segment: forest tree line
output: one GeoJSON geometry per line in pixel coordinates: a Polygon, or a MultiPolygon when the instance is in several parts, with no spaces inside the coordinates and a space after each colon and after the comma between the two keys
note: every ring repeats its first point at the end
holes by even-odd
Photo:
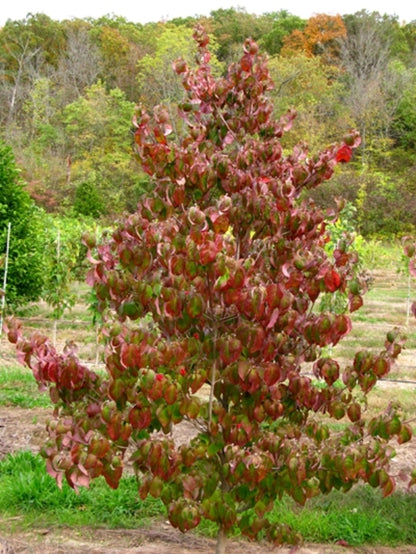
{"type": "Polygon", "coordinates": [[[315,201],[326,207],[341,195],[355,206],[356,228],[364,236],[397,236],[414,231],[416,224],[416,22],[402,23],[397,17],[363,11],[354,14],[333,16],[320,14],[305,20],[284,10],[255,16],[239,8],[213,10],[208,17],[191,17],[146,24],[135,23],[118,16],[57,21],[43,14],[30,14],[21,21],[8,20],[0,30],[0,105],[1,139],[13,152],[28,192],[38,207],[46,212],[111,220],[126,210],[133,212],[144,191],[152,186],[132,155],[133,133],[132,120],[136,103],[142,103],[148,110],[162,103],[177,122],[176,134],[181,134],[180,121],[175,115],[182,93],[180,79],[172,70],[172,63],[181,56],[190,64],[194,63],[195,45],[191,38],[195,25],[200,22],[211,36],[212,64],[219,76],[230,63],[240,57],[244,40],[251,36],[269,59],[268,65],[275,87],[270,91],[277,115],[295,108],[297,115],[288,147],[299,141],[307,141],[312,153],[336,141],[352,128],[359,129],[362,141],[353,163],[341,171],[315,194],[315,201]]]}

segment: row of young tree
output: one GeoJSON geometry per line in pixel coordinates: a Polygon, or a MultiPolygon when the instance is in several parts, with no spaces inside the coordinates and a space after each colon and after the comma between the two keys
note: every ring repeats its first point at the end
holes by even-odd
{"type": "Polygon", "coordinates": [[[298,114],[293,133],[282,145],[290,149],[296,141],[306,140],[313,149],[329,143],[350,128],[358,128],[363,139],[350,170],[322,189],[315,199],[325,207],[341,192],[357,207],[359,230],[364,234],[395,234],[413,230],[416,214],[413,188],[416,135],[416,22],[402,23],[395,17],[362,11],[351,15],[333,16],[322,14],[304,20],[285,11],[256,15],[234,8],[213,11],[209,17],[192,17],[142,25],[113,15],[98,19],[55,21],[42,14],[29,15],[23,21],[8,21],[0,31],[0,120],[4,142],[12,147],[32,198],[49,212],[62,212],[71,207],[77,213],[94,217],[112,216],[125,210],[134,211],[143,192],[150,186],[148,178],[132,160],[132,115],[137,101],[150,108],[161,103],[167,107],[178,137],[183,131],[176,113],[182,92],[179,78],[170,71],[173,61],[181,55],[194,67],[196,51],[191,35],[196,22],[202,23],[211,36],[210,48],[214,73],[219,76],[236,56],[242,42],[250,35],[269,56],[269,67],[275,86],[271,97],[277,114],[294,107],[298,114]]]}
{"type": "Polygon", "coordinates": [[[82,245],[81,236],[86,230],[95,233],[99,232],[96,222],[91,218],[84,218],[50,214],[35,204],[22,180],[11,147],[0,141],[0,268],[2,306],[2,318],[5,312],[14,311],[18,306],[42,299],[48,303],[57,319],[61,317],[65,309],[71,306],[75,300],[71,286],[75,280],[84,279],[86,267],[86,248],[82,245]]]}

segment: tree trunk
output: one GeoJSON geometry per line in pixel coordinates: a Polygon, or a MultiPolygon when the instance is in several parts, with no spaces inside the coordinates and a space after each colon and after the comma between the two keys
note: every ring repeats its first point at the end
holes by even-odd
{"type": "Polygon", "coordinates": [[[217,537],[216,549],[215,554],[225,554],[226,550],[225,551],[226,541],[226,536],[222,527],[220,527],[217,537]]]}
{"type": "Polygon", "coordinates": [[[411,304],[411,277],[410,272],[408,276],[407,289],[407,294],[406,313],[406,325],[408,328],[410,320],[411,304]]]}
{"type": "Polygon", "coordinates": [[[52,338],[52,343],[55,348],[57,345],[57,337],[58,319],[56,318],[55,317],[53,321],[52,338]]]}

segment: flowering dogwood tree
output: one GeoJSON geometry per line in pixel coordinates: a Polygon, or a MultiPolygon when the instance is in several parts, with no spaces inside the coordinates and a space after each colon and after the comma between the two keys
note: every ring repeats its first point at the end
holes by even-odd
{"type": "Polygon", "coordinates": [[[134,120],[137,158],[154,183],[154,190],[117,227],[108,241],[97,245],[93,237],[85,236],[92,265],[88,280],[95,291],[104,320],[106,376],[88,370],[70,349],[58,354],[45,337],[35,335],[25,340],[17,322],[9,324],[9,339],[16,342],[20,360],[31,367],[41,386],[48,388],[56,409],[48,428],[50,440],[43,450],[49,472],[60,484],[64,477],[74,489],[101,475],[111,487],[118,487],[128,449],[139,479],[139,495],[160,497],[166,506],[170,523],[184,532],[197,526],[203,517],[219,524],[217,553],[224,552],[224,537],[235,526],[250,539],[264,538],[278,544],[299,540],[295,531],[267,520],[275,499],[287,494],[302,505],[309,498],[336,488],[346,491],[359,480],[381,487],[384,496],[394,491],[394,479],[389,472],[390,440],[409,441],[412,431],[395,406],[369,421],[365,417],[361,402],[381,377],[385,376],[401,349],[401,338],[391,331],[379,353],[359,351],[345,367],[328,355],[326,347],[337,344],[352,328],[349,315],[313,310],[320,295],[340,291],[348,293],[350,313],[361,306],[363,286],[353,269],[357,259],[346,240],[340,240],[331,257],[326,252],[326,221],[337,214],[325,214],[308,199],[308,191],[330,178],[337,164],[349,161],[360,140],[355,132],[318,154],[311,154],[303,144],[285,153],[281,139],[293,124],[294,112],[276,120],[267,94],[272,85],[265,61],[254,42],[247,39],[241,59],[223,78],[213,78],[209,63],[208,37],[201,28],[195,29],[199,61],[195,71],[179,60],[174,69],[182,78],[185,95],[179,109],[182,131],[176,137],[166,109],[157,106],[151,116],[139,107],[134,120]],[[195,434],[188,443],[177,445],[172,438],[171,428],[185,421],[194,424],[195,434]],[[329,424],[331,419],[344,423],[335,431],[329,424]]]}

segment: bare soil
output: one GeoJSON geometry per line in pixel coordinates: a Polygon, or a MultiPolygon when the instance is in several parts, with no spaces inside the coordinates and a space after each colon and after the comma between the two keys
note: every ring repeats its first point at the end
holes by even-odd
{"type": "MultiPolygon", "coordinates": [[[[194,533],[183,534],[171,527],[167,521],[154,522],[151,527],[140,527],[135,530],[124,530],[83,528],[75,530],[61,527],[51,528],[19,528],[19,518],[0,519],[1,528],[11,530],[0,535],[0,554],[85,554],[89,553],[94,554],[210,554],[215,552],[215,540],[202,537],[194,533]]],[[[46,436],[45,422],[51,415],[50,410],[41,408],[26,410],[21,408],[4,407],[0,409],[0,459],[8,453],[24,450],[38,451],[46,436]]],[[[353,553],[366,554],[416,554],[416,545],[396,548],[377,546],[355,547],[337,544],[327,545],[305,544],[293,550],[286,548],[274,549],[268,545],[228,539],[227,554],[257,554],[275,551],[284,554],[295,552],[299,554],[349,554],[353,553]]],[[[416,456],[416,445],[413,441],[399,448],[394,464],[395,474],[413,467],[416,456]]],[[[177,440],[183,440],[192,432],[191,428],[185,426],[178,430],[177,440]]]]}
{"type": "MultiPolygon", "coordinates": [[[[135,531],[117,530],[98,530],[84,529],[80,532],[66,529],[52,530],[48,529],[14,534],[5,538],[0,538],[0,554],[137,554],[215,554],[215,541],[196,536],[191,533],[184,535],[163,523],[148,528],[135,531]]],[[[274,549],[266,545],[229,540],[226,548],[227,554],[264,554],[274,552],[282,554],[416,554],[416,546],[407,546],[395,548],[377,546],[369,547],[353,547],[338,545],[326,545],[308,544],[292,549],[286,547],[274,549]]]]}

